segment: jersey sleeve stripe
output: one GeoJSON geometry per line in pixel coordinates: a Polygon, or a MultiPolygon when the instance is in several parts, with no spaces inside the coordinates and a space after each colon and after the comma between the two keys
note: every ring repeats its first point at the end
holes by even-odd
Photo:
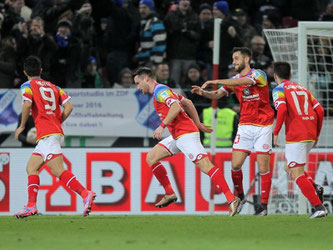
{"type": "Polygon", "coordinates": [[[24,96],[22,96],[22,102],[27,101],[31,102],[32,104],[32,100],[31,99],[24,96]]]}
{"type": "Polygon", "coordinates": [[[71,97],[69,96],[62,102],[62,106],[63,105],[71,99],[71,97]]]}
{"type": "Polygon", "coordinates": [[[229,94],[229,93],[223,86],[219,88],[221,89],[219,90],[221,90],[227,94],[228,96],[229,94]]]}
{"type": "Polygon", "coordinates": [[[313,107],[314,110],[318,105],[319,107],[320,103],[316,103],[313,107]]]}

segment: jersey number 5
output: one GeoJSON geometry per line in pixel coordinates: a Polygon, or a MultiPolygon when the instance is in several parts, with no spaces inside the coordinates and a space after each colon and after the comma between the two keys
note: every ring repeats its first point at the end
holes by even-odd
{"type": "Polygon", "coordinates": [[[40,87],[39,89],[41,94],[42,98],[48,102],[50,103],[43,106],[47,110],[49,109],[53,111],[56,109],[56,104],[55,95],[53,89],[51,88],[40,87]],[[45,94],[48,93],[48,95],[45,94]]]}
{"type": "Polygon", "coordinates": [[[307,115],[308,115],[308,105],[309,107],[308,97],[307,93],[304,91],[291,91],[291,94],[297,111],[298,115],[303,115],[300,105],[298,97],[303,96],[304,96],[304,114],[307,115]]]}

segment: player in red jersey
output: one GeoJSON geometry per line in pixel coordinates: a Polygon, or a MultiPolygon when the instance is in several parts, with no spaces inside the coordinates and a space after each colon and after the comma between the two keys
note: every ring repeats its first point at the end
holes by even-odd
{"type": "Polygon", "coordinates": [[[261,179],[261,205],[257,210],[255,215],[267,215],[267,206],[271,185],[271,176],[269,162],[272,145],[272,125],[274,121],[274,112],[270,105],[268,85],[266,74],[261,70],[250,68],[251,54],[251,50],[245,47],[235,47],[232,54],[234,67],[238,74],[231,79],[207,81],[201,87],[197,86],[192,86],[192,92],[210,99],[218,99],[233,92],[235,93],[240,104],[240,119],[237,134],[233,144],[232,161],[232,178],[236,192],[241,201],[239,208],[239,213],[245,201],[244,192],[242,183],[243,177],[241,168],[246,158],[254,148],[257,155],[257,161],[261,179]],[[205,91],[206,86],[219,84],[224,85],[216,91],[205,91]]]}
{"type": "Polygon", "coordinates": [[[304,195],[314,207],[315,211],[309,218],[315,218],[326,217],[327,211],[319,197],[316,194],[316,188],[318,188],[312,179],[308,177],[307,173],[303,170],[307,161],[307,157],[311,149],[316,143],[319,137],[322,126],[324,114],[324,110],[317,100],[311,94],[307,89],[297,83],[290,81],[291,73],[289,62],[274,62],[274,76],[275,80],[279,85],[272,91],[275,107],[277,110],[277,119],[274,131],[274,138],[273,143],[277,146],[278,135],[283,123],[285,123],[286,133],[286,139],[285,154],[287,161],[287,166],[286,170],[295,181],[304,195]]]}
{"type": "Polygon", "coordinates": [[[166,194],[155,206],[160,208],[168,206],[171,203],[177,201],[177,197],[172,188],[165,168],[160,161],[165,158],[178,153],[183,152],[185,156],[196,164],[202,172],[208,174],[213,182],[217,187],[219,191],[223,191],[227,199],[229,206],[229,212],[230,216],[234,216],[240,203],[240,199],[232,194],[225,180],[221,170],[220,170],[210,162],[206,151],[202,145],[200,140],[200,136],[198,128],[204,132],[211,132],[211,129],[200,122],[197,112],[192,102],[188,99],[179,94],[173,92],[170,88],[165,85],[159,84],[155,82],[151,69],[144,67],[138,69],[135,75],[134,80],[138,90],[141,90],[143,94],[153,94],[154,106],[162,121],[160,125],[153,133],[153,137],[160,140],[165,127],[167,127],[171,135],[158,143],[148,154],[146,160],[157,180],[161,183],[165,190],[166,194]]]}
{"type": "Polygon", "coordinates": [[[27,77],[28,81],[21,85],[21,91],[23,100],[21,125],[16,129],[15,136],[17,140],[19,135],[24,129],[31,109],[37,132],[37,144],[28,162],[26,169],[28,176],[28,204],[20,211],[13,216],[21,218],[37,214],[38,212],[36,204],[40,180],[38,170],[45,164],[50,168],[53,174],[57,177],[71,189],[77,193],[83,198],[84,208],[83,216],[89,215],[94,200],[96,195],[94,191],[89,191],[83,187],[72,173],[64,168],[61,148],[61,144],[63,140],[63,132],[61,124],[70,114],[73,108],[68,95],[60,88],[40,78],[42,72],[40,59],[31,55],[24,61],[24,73],[27,77]],[[63,108],[63,112],[61,112],[60,104],[63,108]]]}

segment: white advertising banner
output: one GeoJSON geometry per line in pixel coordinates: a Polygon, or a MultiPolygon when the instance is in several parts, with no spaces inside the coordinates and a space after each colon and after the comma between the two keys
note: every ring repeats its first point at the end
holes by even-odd
{"type": "MultiPolygon", "coordinates": [[[[69,118],[63,123],[64,133],[70,136],[81,136],[138,137],[152,137],[152,132],[160,123],[160,119],[154,108],[152,95],[143,95],[142,92],[135,89],[65,89],[65,92],[72,97],[71,101],[74,107],[73,111],[69,118]]],[[[22,102],[19,89],[0,89],[0,133],[7,132],[14,132],[17,126],[17,119],[21,109],[22,102]]]]}
{"type": "MultiPolygon", "coordinates": [[[[164,190],[152,174],[151,170],[144,160],[149,149],[86,149],[63,149],[65,167],[72,171],[80,182],[90,190],[94,190],[97,195],[91,214],[209,214],[209,202],[210,186],[209,177],[201,173],[182,153],[166,159],[161,163],[166,167],[172,185],[179,199],[176,203],[162,209],[155,208],[154,204],[164,196],[164,190]]],[[[25,167],[33,149],[4,149],[0,149],[0,215],[11,215],[20,210],[27,203],[27,178],[25,167]]],[[[81,214],[83,210],[82,198],[70,190],[56,178],[52,176],[48,168],[44,165],[40,172],[40,187],[38,197],[38,209],[41,214],[81,214]]],[[[311,164],[307,168],[317,183],[324,186],[326,196],[332,194],[333,174],[332,168],[333,158],[333,150],[326,152],[310,153],[311,164]]],[[[257,170],[255,158],[255,154],[251,154],[243,166],[243,184],[245,192],[249,190],[251,199],[253,195],[258,194],[258,187],[257,182],[250,191],[250,186],[256,176],[257,170]]],[[[286,176],[283,167],[273,171],[272,194],[299,193],[296,185],[291,187],[285,182],[286,176]]],[[[230,171],[231,165],[231,150],[218,150],[216,157],[216,165],[224,172],[226,180],[231,190],[233,189],[230,171]]],[[[224,194],[215,194],[214,198],[215,204],[215,213],[228,214],[228,208],[224,194]]],[[[247,203],[242,211],[243,214],[253,213],[253,206],[247,203]]],[[[271,165],[276,159],[276,154],[272,153],[271,165]]]]}

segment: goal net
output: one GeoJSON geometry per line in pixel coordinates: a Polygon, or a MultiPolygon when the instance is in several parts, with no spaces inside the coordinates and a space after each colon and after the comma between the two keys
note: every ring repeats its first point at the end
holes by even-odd
{"type": "MultiPolygon", "coordinates": [[[[286,61],[290,63],[292,68],[292,79],[306,87],[324,107],[325,111],[324,123],[317,147],[311,150],[306,168],[309,174],[316,182],[324,187],[325,206],[332,212],[333,178],[333,132],[333,118],[332,120],[333,111],[333,23],[329,22],[299,22],[297,28],[281,29],[269,29],[264,31],[266,37],[272,53],[274,61],[286,61]]],[[[295,213],[304,214],[310,212],[310,205],[300,191],[297,186],[284,171],[285,160],[283,147],[274,151],[272,188],[270,197],[269,212],[272,214],[277,213],[286,214],[295,213]]],[[[281,131],[279,137],[279,145],[283,146],[285,140],[284,131],[281,131]]]]}

